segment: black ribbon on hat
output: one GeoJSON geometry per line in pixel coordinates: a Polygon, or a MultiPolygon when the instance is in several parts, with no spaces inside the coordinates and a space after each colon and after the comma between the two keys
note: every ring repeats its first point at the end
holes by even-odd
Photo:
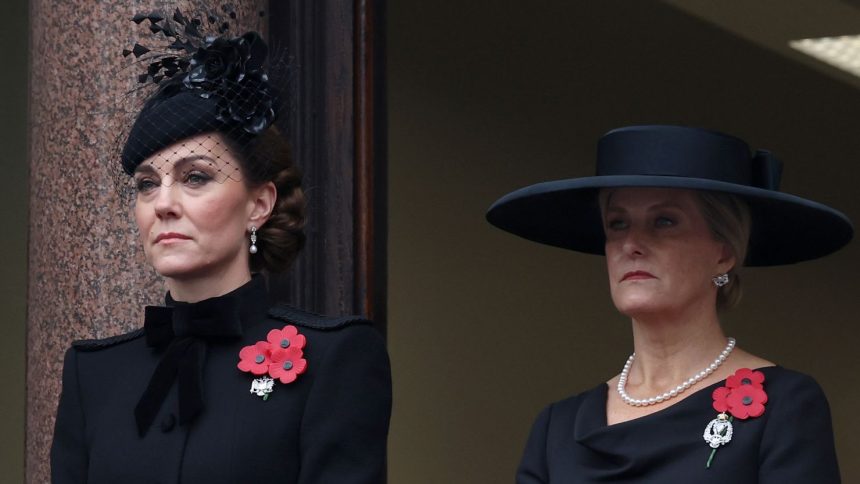
{"type": "Polygon", "coordinates": [[[740,139],[705,130],[671,126],[636,126],[612,131],[599,140],[596,176],[658,176],[695,178],[778,191],[782,172],[782,163],[769,151],[757,150],[751,158],[749,146],[740,139]]]}
{"type": "Polygon", "coordinates": [[[203,409],[202,371],[205,358],[207,342],[220,339],[232,339],[242,335],[239,298],[232,296],[218,297],[191,304],[172,301],[168,294],[168,306],[146,306],[144,328],[147,346],[166,349],[134,411],[139,433],[143,437],[155,419],[174,382],[178,382],[179,424],[183,425],[193,420],[203,409]]]}
{"type": "Polygon", "coordinates": [[[773,155],[770,151],[764,150],[757,150],[751,162],[751,182],[752,186],[775,191],[779,191],[782,171],[782,162],[773,155]]]}

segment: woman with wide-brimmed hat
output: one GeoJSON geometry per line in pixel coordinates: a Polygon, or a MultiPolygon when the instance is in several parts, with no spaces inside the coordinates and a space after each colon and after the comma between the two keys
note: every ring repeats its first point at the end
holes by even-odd
{"type": "Polygon", "coordinates": [[[534,241],[606,257],[611,295],[617,309],[632,320],[634,351],[618,375],[594,388],[546,407],[535,423],[516,477],[519,484],[604,482],[717,483],[834,483],[840,481],[827,400],[814,379],[740,349],[721,327],[718,312],[737,303],[740,296],[740,266],[767,266],[793,263],[825,256],[851,241],[853,226],[843,214],[827,206],[778,191],[782,164],[767,151],[752,152],[743,140],[717,132],[694,128],[657,125],[620,128],[605,134],[598,143],[597,176],[540,183],[508,194],[492,205],[487,216],[492,225],[534,241]]]}

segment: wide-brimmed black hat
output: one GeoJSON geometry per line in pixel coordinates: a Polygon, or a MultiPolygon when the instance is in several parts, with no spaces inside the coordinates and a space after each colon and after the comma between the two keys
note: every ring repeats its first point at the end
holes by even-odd
{"type": "Polygon", "coordinates": [[[823,204],[779,191],[781,164],[770,152],[761,150],[753,153],[743,140],[715,131],[679,126],[648,125],[619,128],[605,134],[598,143],[596,176],[543,182],[514,191],[497,200],[488,211],[486,220],[499,228],[533,241],[592,254],[603,254],[605,241],[597,194],[601,188],[624,187],[661,187],[713,191],[739,196],[749,204],[752,217],[752,229],[745,266],[766,266],[794,263],[827,255],[846,245],[853,236],[853,226],[844,214],[823,204]]]}

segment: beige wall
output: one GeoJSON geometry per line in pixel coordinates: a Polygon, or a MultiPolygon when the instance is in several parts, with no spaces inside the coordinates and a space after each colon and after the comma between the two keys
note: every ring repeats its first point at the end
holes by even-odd
{"type": "MultiPolygon", "coordinates": [[[[493,199],[515,188],[548,179],[592,174],[596,138],[611,127],[634,123],[661,122],[706,126],[735,133],[782,156],[786,164],[783,189],[837,206],[860,222],[860,199],[855,186],[860,176],[860,144],[854,123],[860,116],[860,92],[663,5],[650,2],[503,2],[486,0],[447,4],[414,0],[389,1],[390,230],[389,339],[395,382],[395,403],[390,444],[391,483],[510,483],[533,418],[549,402],[589,388],[618,372],[630,350],[629,324],[615,313],[609,300],[602,259],[532,244],[489,227],[482,215],[493,199]]],[[[860,389],[853,384],[858,331],[855,319],[860,243],[829,258],[788,267],[747,271],[745,303],[725,318],[726,329],[746,349],[817,377],[830,398],[845,481],[860,481],[860,463],[848,457],[860,454],[860,389]]]]}
{"type": "Polygon", "coordinates": [[[23,0],[8,0],[3,7],[4,28],[0,30],[0,57],[3,61],[3,74],[0,78],[0,144],[3,148],[0,158],[0,254],[0,306],[2,313],[0,320],[0,404],[0,481],[7,483],[22,483],[24,472],[25,370],[26,284],[27,264],[28,177],[27,138],[27,70],[28,34],[27,2],[23,0]]]}

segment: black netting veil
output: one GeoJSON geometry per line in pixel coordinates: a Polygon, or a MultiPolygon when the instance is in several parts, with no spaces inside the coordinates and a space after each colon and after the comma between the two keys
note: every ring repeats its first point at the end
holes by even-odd
{"type": "Polygon", "coordinates": [[[122,53],[130,62],[131,75],[136,76],[137,87],[129,96],[133,99],[141,99],[139,108],[130,110],[134,117],[117,139],[118,153],[123,173],[133,176],[137,189],[186,181],[192,176],[205,176],[220,182],[231,180],[263,181],[272,175],[266,155],[283,156],[277,150],[261,149],[261,139],[271,130],[280,107],[280,99],[269,78],[270,63],[268,46],[257,32],[231,35],[231,24],[236,18],[235,12],[228,6],[201,16],[187,16],[178,10],[169,15],[159,12],[134,15],[132,22],[148,29],[148,41],[139,41],[122,53]]]}
{"type": "Polygon", "coordinates": [[[207,193],[216,197],[225,192],[210,183],[244,182],[252,187],[268,183],[274,184],[277,195],[272,208],[261,225],[253,229],[259,250],[253,252],[249,262],[252,271],[280,272],[287,269],[304,243],[305,199],[301,185],[302,171],[293,164],[288,142],[275,125],[278,114],[290,108],[289,98],[281,95],[291,81],[292,70],[284,49],[270,49],[260,34],[252,30],[237,34],[231,31],[235,24],[256,25],[260,31],[264,27],[262,13],[253,11],[248,3],[240,5],[245,13],[241,23],[235,9],[228,4],[197,15],[187,15],[177,9],[169,13],[157,11],[136,15],[131,19],[142,40],[130,41],[121,58],[120,81],[128,83],[123,97],[95,115],[101,117],[104,128],[113,138],[112,149],[103,155],[110,159],[120,196],[141,203],[153,203],[156,195],[187,193],[191,196],[207,193]],[[258,14],[256,24],[246,17],[258,14]]]}

